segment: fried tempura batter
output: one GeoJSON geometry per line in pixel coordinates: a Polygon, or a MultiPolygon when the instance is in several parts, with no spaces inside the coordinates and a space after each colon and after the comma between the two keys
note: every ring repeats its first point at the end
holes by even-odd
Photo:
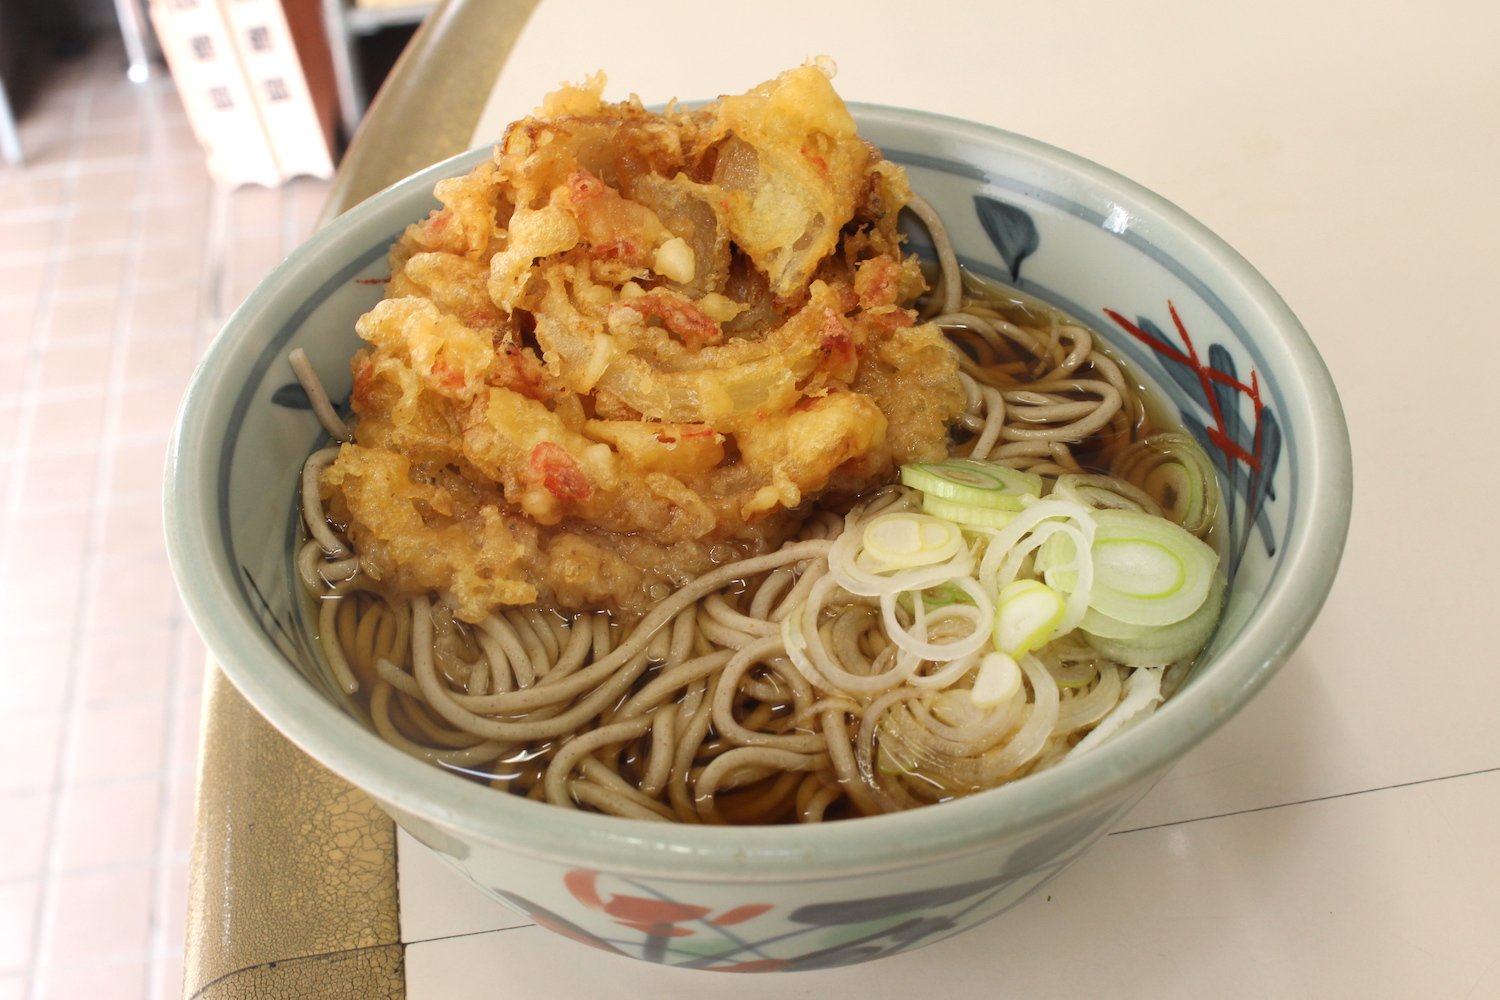
{"type": "Polygon", "coordinates": [[[550,95],[535,115],[511,126],[490,162],[436,187],[443,208],[408,229],[391,251],[387,298],[357,322],[366,345],[353,359],[356,443],[345,446],[322,480],[329,512],[347,528],[367,572],[397,593],[446,593],[461,618],[477,621],[498,605],[530,603],[639,610],[712,565],[776,547],[798,528],[815,498],[850,495],[891,479],[900,463],[940,459],[964,400],[951,351],[935,325],[916,325],[908,305],[924,287],[917,263],[901,256],[896,217],[909,196],[904,173],[863,140],[825,75],[811,64],[700,110],[649,114],[637,100],[604,104],[602,75],[550,95]]]}

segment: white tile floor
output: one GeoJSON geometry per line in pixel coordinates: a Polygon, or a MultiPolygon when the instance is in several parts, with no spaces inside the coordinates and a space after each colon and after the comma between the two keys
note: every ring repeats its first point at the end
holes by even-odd
{"type": "Polygon", "coordinates": [[[0,647],[0,844],[0,998],[176,998],[181,996],[181,959],[203,649],[181,611],[168,570],[161,527],[161,476],[168,433],[191,368],[222,317],[309,228],[327,188],[302,179],[278,190],[215,191],[168,77],[132,85],[118,41],[103,37],[83,57],[51,66],[31,107],[19,109],[26,166],[0,169],[0,647]]]}

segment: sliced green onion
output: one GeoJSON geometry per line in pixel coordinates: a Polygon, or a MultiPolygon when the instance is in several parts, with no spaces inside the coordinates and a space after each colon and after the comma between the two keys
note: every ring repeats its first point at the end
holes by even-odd
{"type": "MultiPolygon", "coordinates": [[[[970,594],[952,583],[946,582],[924,589],[919,592],[927,608],[937,608],[960,603],[973,604],[974,600],[970,594]]],[[[897,595],[898,603],[909,612],[914,609],[912,591],[904,591],[897,595]]]]}
{"type": "Polygon", "coordinates": [[[1034,567],[1049,587],[1065,592],[1071,592],[1076,588],[1078,575],[1076,565],[1077,548],[1071,536],[1063,533],[1054,533],[1037,549],[1034,559],[1034,567]]]}
{"type": "Polygon", "coordinates": [[[965,526],[989,528],[1002,528],[1017,516],[1020,511],[969,505],[944,499],[924,493],[922,503],[922,512],[926,514],[965,526]]]}
{"type": "Polygon", "coordinates": [[[1042,480],[1039,475],[980,460],[957,458],[934,464],[911,464],[901,467],[901,483],[919,490],[927,497],[948,501],[968,507],[990,508],[1016,511],[1022,509],[1025,497],[1041,497],[1042,480]]]}
{"type": "Polygon", "coordinates": [[[976,677],[970,692],[970,696],[974,704],[983,708],[991,708],[1008,702],[1020,692],[1022,687],[1022,672],[1016,660],[1011,656],[1001,652],[990,652],[981,658],[976,677]]]}
{"type": "Polygon", "coordinates": [[[936,564],[951,558],[963,548],[964,540],[960,529],[948,519],[903,512],[881,515],[871,520],[864,528],[862,540],[865,554],[869,556],[874,569],[903,569],[936,564]]]}
{"type": "Polygon", "coordinates": [[[1167,431],[1150,435],[1121,452],[1112,463],[1111,473],[1137,484],[1157,501],[1166,517],[1199,537],[1204,537],[1214,525],[1219,504],[1219,486],[1212,461],[1192,435],[1177,431],[1167,431]]]}
{"type": "MultiPolygon", "coordinates": [[[[1014,550],[1021,546],[1025,538],[1045,522],[1056,519],[1077,525],[1085,542],[1091,545],[1095,512],[1080,503],[1051,497],[1034,501],[986,540],[979,573],[980,579],[996,581],[1003,565],[1008,565],[1014,550]]],[[[994,584],[997,588],[1015,577],[1013,572],[1003,582],[994,584]]]]}
{"type": "Polygon", "coordinates": [[[1055,590],[1038,580],[1021,578],[1013,581],[1002,588],[998,596],[993,642],[996,649],[1011,658],[1018,658],[1041,647],[1051,640],[1054,631],[1063,618],[1066,607],[1065,599],[1055,590]]]}
{"type": "Polygon", "coordinates": [[[1223,601],[1224,579],[1216,574],[1207,597],[1197,610],[1183,620],[1163,626],[1132,625],[1104,615],[1093,609],[1088,611],[1079,627],[1086,642],[1100,654],[1125,666],[1138,667],[1166,666],[1193,657],[1205,646],[1217,625],[1223,601]]]}
{"type": "Polygon", "coordinates": [[[841,533],[833,542],[827,557],[830,572],[844,589],[861,596],[879,597],[936,587],[953,579],[972,576],[975,557],[962,533],[954,525],[948,525],[946,529],[959,536],[960,544],[948,559],[932,564],[897,568],[877,560],[864,549],[864,530],[852,530],[841,533]]]}
{"type": "Polygon", "coordinates": [[[945,605],[929,610],[919,594],[914,594],[911,605],[912,621],[908,627],[896,614],[898,603],[895,593],[880,597],[880,608],[887,638],[900,649],[924,660],[944,662],[975,653],[984,647],[992,632],[994,612],[992,599],[977,581],[967,577],[956,577],[950,582],[970,595],[972,601],[945,605]]]}
{"type": "Polygon", "coordinates": [[[1094,577],[1088,605],[1102,614],[1132,625],[1165,625],[1185,619],[1199,609],[1209,594],[1219,558],[1212,548],[1175,523],[1136,511],[1104,510],[1095,513],[1096,530],[1091,549],[1094,577]]]}
{"type": "Polygon", "coordinates": [[[1203,481],[1192,474],[1182,462],[1164,462],[1150,471],[1143,482],[1143,488],[1164,505],[1164,514],[1178,524],[1200,517],[1205,502],[1203,481]]]}
{"type": "Polygon", "coordinates": [[[1116,509],[1135,510],[1159,516],[1161,512],[1160,506],[1153,496],[1138,486],[1119,477],[1079,473],[1067,473],[1057,476],[1050,495],[1073,500],[1095,509],[1116,509]]]}

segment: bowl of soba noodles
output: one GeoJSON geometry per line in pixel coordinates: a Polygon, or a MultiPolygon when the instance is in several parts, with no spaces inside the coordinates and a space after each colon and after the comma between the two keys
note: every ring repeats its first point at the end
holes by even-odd
{"type": "Polygon", "coordinates": [[[400,182],[332,222],[281,264],[232,316],[192,379],[170,450],[165,509],[172,563],[193,620],[230,679],[267,719],[313,758],[376,798],[404,828],[484,890],[547,927],[616,954],[689,968],[759,972],[834,967],[921,946],[999,915],[1079,857],[1170,768],[1263,688],[1312,624],[1336,573],[1350,515],[1350,446],[1333,384],[1310,338],[1274,290],[1226,244],[1165,200],[1083,158],[992,128],[899,108],[846,104],[816,61],[734,96],[656,109],[603,97],[603,76],[557,90],[499,140],[400,182]]]}

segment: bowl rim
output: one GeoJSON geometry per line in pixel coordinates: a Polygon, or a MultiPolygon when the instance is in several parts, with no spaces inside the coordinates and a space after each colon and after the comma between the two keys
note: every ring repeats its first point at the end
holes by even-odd
{"type": "Polygon", "coordinates": [[[1331,588],[1347,535],[1352,499],[1352,460],[1347,426],[1331,376],[1306,331],[1267,280],[1221,238],[1165,198],[1088,159],[1004,129],[914,109],[848,102],[862,129],[869,123],[941,134],[1065,174],[1082,187],[1128,202],[1140,217],[1181,235],[1216,275],[1233,281],[1261,313],[1256,322],[1274,327],[1300,384],[1289,400],[1305,408],[1306,491],[1297,522],[1284,540],[1278,584],[1264,598],[1256,615],[1213,659],[1214,666],[1163,704],[1146,726],[1125,732],[1068,766],[935,807],[829,824],[730,828],[654,823],[580,812],[503,794],[435,768],[386,744],[294,673],[257,665],[258,630],[230,604],[234,589],[200,557],[205,530],[217,524],[214,492],[202,469],[216,455],[208,426],[224,378],[218,367],[228,352],[278,313],[277,294],[309,260],[338,255],[338,245],[383,207],[430,194],[434,183],[482,159],[488,146],[455,155],[395,183],[328,223],[279,265],[231,315],[194,372],[169,443],[165,479],[164,515],[169,561],[190,616],[215,661],[256,710],[313,759],[391,808],[521,855],[659,877],[731,881],[809,881],[851,872],[929,864],[978,849],[987,842],[1057,823],[1136,784],[1142,792],[1178,758],[1218,729],[1270,680],[1311,626],[1331,588]]]}

